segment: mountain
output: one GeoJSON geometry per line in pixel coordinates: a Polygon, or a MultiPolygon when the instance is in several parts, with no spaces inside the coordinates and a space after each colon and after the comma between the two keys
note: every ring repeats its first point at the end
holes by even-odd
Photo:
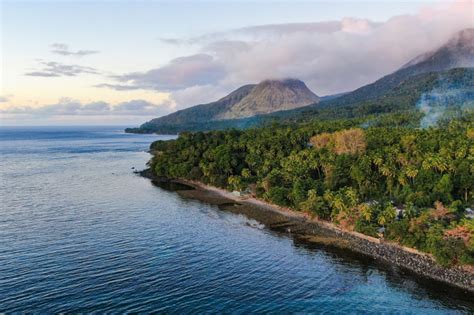
{"type": "Polygon", "coordinates": [[[457,33],[445,44],[436,50],[431,52],[420,55],[411,60],[395,72],[385,76],[371,84],[366,85],[329,102],[332,106],[339,105],[349,105],[371,100],[381,97],[389,91],[395,88],[411,77],[425,73],[446,71],[453,68],[470,67],[474,67],[474,29],[466,29],[457,33]]]}
{"type": "Polygon", "coordinates": [[[415,69],[426,72],[429,71],[437,71],[451,68],[470,67],[474,67],[474,28],[463,30],[457,33],[443,46],[436,50],[422,54],[412,59],[400,69],[404,69],[416,65],[415,69]]]}
{"type": "MultiPolygon", "coordinates": [[[[353,91],[319,99],[299,80],[265,81],[257,85],[250,85],[240,88],[217,102],[197,106],[163,117],[155,119],[135,129],[129,129],[128,132],[159,132],[174,133],[186,130],[194,131],[255,126],[263,122],[276,120],[327,119],[334,117],[357,117],[363,115],[414,109],[421,95],[442,85],[445,80],[453,82],[464,90],[472,90],[474,59],[474,29],[470,28],[458,32],[446,43],[437,49],[415,57],[396,71],[353,91]],[[296,90],[296,101],[292,102],[292,93],[296,90]],[[278,91],[285,91],[281,95],[278,91]]],[[[468,93],[466,97],[473,98],[472,93],[468,93]]]]}
{"type": "Polygon", "coordinates": [[[302,81],[294,79],[286,79],[284,80],[266,80],[256,85],[252,84],[243,86],[217,101],[211,103],[198,105],[161,117],[157,118],[145,123],[139,128],[126,129],[127,132],[151,132],[168,128],[173,128],[179,125],[185,125],[215,121],[244,118],[262,114],[271,113],[277,111],[293,109],[305,106],[319,102],[319,97],[311,91],[302,81]]]}
{"type": "Polygon", "coordinates": [[[206,104],[197,105],[186,109],[180,110],[174,113],[154,119],[144,124],[144,126],[161,125],[168,125],[201,122],[217,119],[215,117],[223,116],[232,109],[232,107],[239,103],[250,94],[257,85],[251,84],[245,85],[235,90],[226,96],[217,101],[206,104]]]}
{"type": "Polygon", "coordinates": [[[409,78],[396,87],[379,97],[354,103],[334,105],[332,102],[337,95],[325,98],[316,106],[306,106],[291,110],[273,112],[273,113],[237,119],[208,121],[204,122],[189,122],[181,124],[156,125],[148,127],[151,129],[142,128],[145,124],[140,128],[128,129],[127,132],[140,133],[177,134],[183,131],[188,131],[192,132],[231,129],[244,129],[274,122],[289,123],[307,121],[315,119],[326,120],[343,118],[362,117],[387,113],[412,111],[416,117],[419,101],[434,98],[440,99],[442,107],[457,109],[474,108],[474,68],[456,68],[445,71],[420,74],[409,78]]]}
{"type": "Polygon", "coordinates": [[[420,104],[420,100],[428,98],[434,106],[441,106],[453,108],[463,109],[473,108],[474,100],[474,68],[470,67],[464,68],[456,68],[438,72],[431,72],[418,74],[407,78],[394,87],[387,90],[381,95],[368,98],[360,98],[356,101],[350,101],[340,102],[345,95],[333,100],[323,101],[317,106],[309,106],[295,110],[273,113],[260,118],[260,122],[277,120],[296,121],[317,119],[331,119],[340,118],[363,117],[368,115],[415,110],[419,109],[420,104]]]}
{"type": "Polygon", "coordinates": [[[228,111],[216,117],[218,119],[232,119],[249,117],[261,114],[265,114],[282,110],[287,110],[301,107],[319,102],[319,97],[308,89],[306,85],[301,81],[293,79],[288,79],[284,80],[265,80],[254,87],[250,93],[239,102],[231,107],[228,111]]]}

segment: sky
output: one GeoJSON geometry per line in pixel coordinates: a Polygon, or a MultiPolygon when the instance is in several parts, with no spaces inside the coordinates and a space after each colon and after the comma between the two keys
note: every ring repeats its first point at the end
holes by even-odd
{"type": "Polygon", "coordinates": [[[219,99],[244,84],[257,83],[265,79],[297,78],[303,80],[313,92],[321,96],[353,90],[396,70],[417,55],[438,48],[457,31],[474,26],[474,5],[472,1],[390,1],[386,0],[280,1],[261,0],[233,1],[123,1],[104,0],[88,1],[42,1],[0,0],[0,26],[1,30],[0,125],[115,125],[136,126],[150,119],[194,105],[219,99]]]}

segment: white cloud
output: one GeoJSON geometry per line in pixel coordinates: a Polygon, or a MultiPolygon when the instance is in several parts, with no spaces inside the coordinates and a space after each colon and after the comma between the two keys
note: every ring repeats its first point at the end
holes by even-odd
{"type": "Polygon", "coordinates": [[[195,38],[175,39],[161,39],[170,45],[197,45],[202,53],[174,59],[164,66],[141,73],[133,73],[115,77],[118,83],[106,83],[101,86],[121,90],[138,88],[162,91],[171,91],[172,97],[177,103],[179,108],[214,100],[244,84],[255,83],[268,78],[283,78],[292,77],[302,79],[318,96],[348,91],[372,82],[381,77],[396,70],[412,58],[420,54],[437,48],[447,41],[457,31],[474,26],[473,12],[474,6],[470,1],[457,1],[448,6],[427,8],[414,15],[404,15],[396,16],[384,22],[375,22],[364,19],[346,18],[339,21],[252,26],[226,32],[207,34],[195,38]]]}
{"type": "Polygon", "coordinates": [[[191,106],[217,100],[221,98],[225,95],[232,91],[234,88],[230,86],[225,86],[221,85],[212,85],[194,86],[179,90],[172,93],[172,100],[176,103],[177,107],[176,109],[182,109],[191,106]]]}
{"type": "Polygon", "coordinates": [[[57,103],[44,105],[39,107],[21,106],[11,106],[6,108],[0,109],[1,114],[13,115],[17,117],[26,116],[41,118],[57,116],[139,116],[160,116],[170,113],[173,109],[173,103],[167,100],[160,104],[156,104],[143,100],[132,100],[115,104],[111,104],[101,101],[86,103],[82,103],[78,101],[67,98],[62,98],[57,103]]]}
{"type": "Polygon", "coordinates": [[[11,95],[0,95],[0,103],[5,103],[9,101],[11,97],[11,95]]]}
{"type": "Polygon", "coordinates": [[[82,74],[93,74],[95,75],[100,74],[98,70],[94,68],[79,65],[69,64],[64,64],[59,62],[51,61],[47,61],[39,60],[39,63],[42,69],[28,72],[25,73],[26,76],[45,77],[62,77],[66,76],[70,77],[75,76],[82,74]]]}
{"type": "Polygon", "coordinates": [[[217,82],[223,78],[225,74],[224,66],[212,56],[207,54],[197,54],[189,56],[181,57],[171,60],[169,64],[160,68],[153,69],[143,73],[130,73],[114,77],[119,81],[128,85],[119,85],[116,89],[132,89],[136,88],[157,90],[162,91],[169,91],[183,89],[193,86],[212,84],[217,82]]]}
{"type": "Polygon", "coordinates": [[[55,54],[66,56],[81,57],[93,54],[95,54],[99,53],[99,51],[93,50],[80,50],[74,51],[70,50],[68,45],[63,43],[55,43],[50,45],[52,49],[51,52],[55,54]]]}

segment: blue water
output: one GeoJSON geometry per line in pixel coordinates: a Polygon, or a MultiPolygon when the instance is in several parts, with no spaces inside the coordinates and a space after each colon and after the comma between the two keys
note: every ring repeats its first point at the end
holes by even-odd
{"type": "Polygon", "coordinates": [[[438,284],[430,285],[398,270],[368,260],[301,245],[290,237],[270,231],[257,224],[248,224],[249,219],[197,201],[183,199],[178,194],[155,187],[149,181],[134,174],[132,168],[144,168],[149,156],[145,151],[153,140],[171,138],[167,136],[123,134],[120,128],[103,127],[37,128],[3,128],[0,135],[0,312],[146,312],[155,311],[181,313],[219,312],[232,313],[319,313],[323,312],[376,313],[468,313],[474,311],[473,303],[468,298],[438,284]]]}

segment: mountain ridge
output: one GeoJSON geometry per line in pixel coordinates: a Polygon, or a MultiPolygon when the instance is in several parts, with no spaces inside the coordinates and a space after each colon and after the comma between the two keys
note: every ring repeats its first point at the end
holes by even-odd
{"type": "Polygon", "coordinates": [[[302,81],[295,79],[285,79],[281,80],[265,80],[257,84],[250,84],[242,86],[218,100],[214,102],[192,106],[182,110],[152,120],[143,124],[140,128],[150,130],[157,126],[192,123],[244,118],[262,114],[267,114],[275,111],[292,109],[305,106],[319,102],[319,97],[310,90],[302,81]]]}
{"type": "Polygon", "coordinates": [[[474,67],[474,29],[465,29],[453,35],[449,41],[436,50],[417,56],[394,72],[382,77],[374,82],[361,87],[328,102],[333,106],[341,105],[348,105],[370,100],[380,97],[388,91],[395,88],[409,78],[420,74],[434,72],[439,72],[457,68],[474,67]]]}
{"type": "Polygon", "coordinates": [[[217,116],[217,120],[224,119],[246,118],[260,114],[265,114],[281,110],[294,109],[319,102],[319,97],[308,89],[304,82],[294,79],[286,79],[282,80],[265,80],[256,85],[249,94],[231,108],[228,112],[223,115],[217,116]]]}
{"type": "MultiPolygon", "coordinates": [[[[416,96],[420,96],[420,89],[428,87],[431,83],[423,83],[427,86],[418,85],[411,79],[421,75],[424,78],[429,77],[434,80],[430,73],[439,73],[458,68],[472,69],[468,72],[468,78],[463,80],[471,83],[472,71],[474,64],[474,28],[469,28],[456,33],[443,45],[437,49],[414,57],[397,70],[371,83],[349,92],[342,93],[332,96],[319,98],[314,102],[306,106],[298,106],[294,108],[284,108],[267,113],[262,112],[251,115],[243,115],[239,117],[232,114],[239,109],[239,102],[246,103],[245,99],[259,85],[248,85],[238,89],[216,102],[196,106],[162,117],[153,120],[144,124],[139,128],[129,129],[128,132],[151,132],[168,128],[177,132],[190,129],[200,130],[198,124],[202,123],[202,130],[215,127],[208,124],[212,120],[215,125],[236,127],[254,125],[257,120],[265,120],[284,117],[288,118],[295,117],[300,117],[303,111],[307,117],[317,117],[322,109],[342,107],[346,108],[355,107],[350,111],[367,111],[373,113],[391,111],[401,108],[411,107],[415,106],[416,96]],[[235,93],[240,97],[231,98],[227,98],[235,93]],[[188,116],[188,119],[177,119],[181,116],[188,116]],[[402,88],[404,95],[400,95],[400,86],[402,88]],[[211,113],[205,111],[209,108],[211,109],[211,113]],[[230,120],[237,120],[235,123],[230,120]],[[411,102],[409,106],[407,102],[411,102]]],[[[246,104],[247,109],[252,104],[246,104]]]]}

